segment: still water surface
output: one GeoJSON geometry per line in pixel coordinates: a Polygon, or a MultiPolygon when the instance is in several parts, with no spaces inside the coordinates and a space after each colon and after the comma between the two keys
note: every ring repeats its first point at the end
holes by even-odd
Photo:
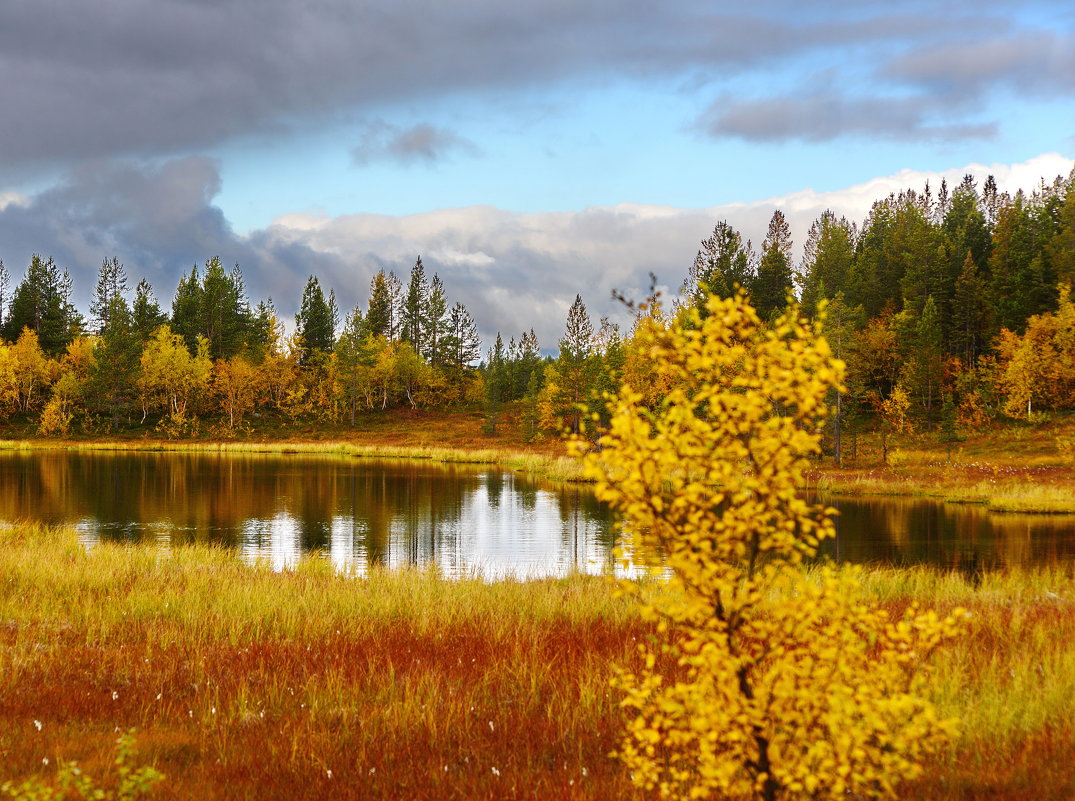
{"type": "MultiPolygon", "coordinates": [[[[303,553],[318,552],[337,564],[361,571],[373,563],[391,566],[433,564],[450,576],[476,571],[487,577],[559,575],[573,569],[601,573],[611,564],[615,533],[610,513],[585,486],[560,484],[484,467],[330,456],[90,453],[41,451],[0,453],[0,521],[32,520],[75,525],[87,545],[103,540],[173,544],[209,542],[235,547],[244,557],[268,559],[276,568],[293,564],[303,553]]],[[[978,506],[955,506],[915,499],[826,498],[826,502],[840,509],[838,539],[825,543],[823,553],[843,561],[901,564],[925,563],[971,571],[983,568],[1075,562],[1075,516],[995,515],[978,506]]]]}

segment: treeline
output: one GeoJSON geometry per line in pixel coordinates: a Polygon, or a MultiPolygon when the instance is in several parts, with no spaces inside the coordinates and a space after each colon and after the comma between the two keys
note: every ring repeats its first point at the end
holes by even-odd
{"type": "MultiPolygon", "coordinates": [[[[483,404],[488,434],[507,424],[520,425],[526,437],[582,428],[585,421],[604,418],[603,393],[627,382],[654,405],[663,395],[647,355],[634,345],[634,336],[603,319],[596,329],[579,295],[571,307],[555,357],[544,356],[533,328],[505,342],[500,334],[484,354],[473,319],[463,303],[450,303],[438,275],[428,279],[419,257],[405,285],[392,272],[375,275],[364,310],[357,307],[341,318],[333,290],[324,291],[316,275],[308,278],[293,334],[286,336],[271,300],[249,302],[239,267],[227,271],[216,258],[180,279],[167,314],[144,279],[130,293],[124,268],[112,258],[101,265],[88,321],[71,304],[71,278],[51,261],[34,256],[18,286],[9,294],[7,271],[0,272],[0,420],[19,414],[46,434],[95,433],[153,424],[165,436],[190,435],[210,417],[221,431],[241,430],[253,414],[279,419],[355,423],[359,414],[396,407],[433,409],[483,404]]],[[[836,397],[832,448],[839,459],[844,435],[877,424],[884,435],[910,429],[937,430],[954,439],[957,427],[973,428],[1001,415],[1033,419],[1047,411],[1075,407],[1075,313],[1068,287],[1075,277],[1075,173],[1026,193],[1000,193],[992,176],[981,187],[968,175],[957,187],[906,191],[875,202],[865,221],[854,222],[825,211],[807,231],[802,260],[794,262],[791,229],[781,211],[775,211],[759,251],[724,220],[703,241],[678,297],[670,304],[644,303],[634,325],[664,325],[674,315],[703,314],[706,295],[746,291],[763,319],[772,319],[792,297],[812,316],[824,306],[829,343],[848,366],[845,390],[836,397]]]]}
{"type": "Polygon", "coordinates": [[[952,191],[943,181],[937,191],[906,191],[875,202],[867,218],[858,224],[826,211],[809,227],[800,264],[792,263],[790,230],[781,212],[774,213],[759,254],[728,224],[720,222],[701,246],[687,280],[682,303],[701,309],[705,289],[727,296],[736,284],[746,288],[763,319],[783,308],[793,288],[806,314],[814,315],[824,301],[826,308],[825,332],[833,348],[847,363],[846,391],[836,399],[834,447],[839,458],[843,428],[854,433],[863,419],[878,420],[882,434],[913,429],[939,430],[953,440],[957,427],[974,428],[999,415],[1033,419],[1043,411],[1075,407],[1075,314],[1068,289],[1075,276],[1075,171],[1027,195],[1000,193],[992,176],[980,188],[969,174],[952,191]]]}
{"type": "Polygon", "coordinates": [[[39,432],[48,435],[118,431],[152,422],[165,437],[197,434],[203,415],[216,418],[220,432],[241,430],[253,413],[279,416],[288,420],[354,421],[360,411],[402,406],[435,408],[484,398],[484,382],[477,366],[481,345],[473,318],[461,303],[450,304],[438,275],[428,279],[419,258],[405,287],[393,273],[379,272],[372,280],[366,313],[356,307],[341,321],[333,289],[326,294],[315,275],[305,285],[294,333],[286,336],[271,299],[250,304],[238,265],[228,272],[216,257],[183,277],[176,288],[170,314],[163,311],[149,283],[140,280],[131,299],[125,269],[114,257],[101,265],[87,321],[71,303],[71,279],[52,262],[34,255],[22,281],[8,297],[8,275],[0,262],[0,420],[19,414],[39,421],[39,432]]]}

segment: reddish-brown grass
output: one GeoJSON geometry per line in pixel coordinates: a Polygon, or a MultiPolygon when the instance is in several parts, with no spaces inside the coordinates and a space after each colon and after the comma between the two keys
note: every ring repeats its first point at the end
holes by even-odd
{"type": "MultiPolygon", "coordinates": [[[[614,665],[638,665],[637,643],[654,634],[598,577],[487,584],[408,574],[347,578],[313,564],[284,574],[242,565],[211,549],[182,549],[165,559],[149,550],[100,545],[88,554],[63,537],[33,532],[0,537],[0,780],[54,775],[58,760],[75,760],[94,777],[110,774],[117,732],[135,728],[140,757],[167,775],[155,797],[181,799],[626,799],[642,797],[612,757],[626,720],[607,684],[614,665]]],[[[920,780],[903,786],[899,797],[968,801],[1069,801],[1075,794],[1070,756],[1074,752],[1075,618],[1071,577],[985,578],[978,588],[957,578],[894,571],[869,577],[868,587],[894,614],[907,607],[911,587],[922,602],[944,611],[958,604],[971,609],[969,634],[937,657],[934,695],[943,714],[963,716],[965,731],[949,755],[939,757],[920,780]]]]}

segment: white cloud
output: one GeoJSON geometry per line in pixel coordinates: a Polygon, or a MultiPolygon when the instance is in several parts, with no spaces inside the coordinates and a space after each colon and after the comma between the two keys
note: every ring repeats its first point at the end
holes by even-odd
{"type": "Polygon", "coordinates": [[[0,192],[0,211],[11,205],[25,205],[29,202],[29,198],[14,192],[0,192]]]}
{"type": "Polygon", "coordinates": [[[1058,154],[1044,154],[1018,164],[969,165],[938,172],[907,169],[838,190],[820,193],[809,189],[756,201],[697,209],[635,204],[588,208],[577,212],[515,213],[489,207],[454,208],[398,217],[364,214],[329,217],[300,214],[280,217],[270,229],[272,239],[332,255],[353,266],[354,292],[337,286],[337,292],[349,302],[364,303],[369,276],[382,267],[393,269],[406,281],[406,271],[420,254],[428,273],[439,272],[452,299],[462,300],[477,318],[484,336],[511,335],[534,326],[544,347],[552,348],[561,334],[566,311],[578,291],[595,318],[605,314],[626,323],[625,311],[610,298],[613,288],[640,299],[648,289],[651,271],[663,286],[674,291],[686,275],[699,243],[719,220],[726,220],[759,246],[773,211],[779,208],[788,216],[796,243],[800,246],[810,225],[826,208],[861,223],[873,202],[905,189],[921,190],[928,181],[935,192],[944,178],[952,188],[969,172],[982,183],[992,173],[1002,191],[1031,190],[1058,175],[1068,175],[1075,162],[1058,154]]]}

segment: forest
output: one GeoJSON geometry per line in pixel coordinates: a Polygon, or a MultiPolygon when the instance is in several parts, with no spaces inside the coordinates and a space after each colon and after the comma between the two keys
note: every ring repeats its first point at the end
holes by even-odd
{"type": "Polygon", "coordinates": [[[1075,171],[1027,194],[999,192],[992,176],[980,188],[969,174],[956,186],[909,190],[875,201],[865,220],[855,222],[826,211],[807,230],[801,262],[794,261],[792,232],[781,210],[775,211],[759,250],[724,220],[704,239],[677,295],[637,304],[632,331],[590,317],[581,295],[572,303],[554,357],[530,329],[482,345],[472,315],[417,258],[405,282],[384,270],[372,278],[367,304],[341,315],[332,290],[310,275],[292,333],[286,334],[271,300],[248,299],[240,266],[227,270],[216,256],[182,277],[167,309],[144,278],[130,291],[127,269],[115,257],[104,259],[86,316],[73,306],[71,275],[49,258],[34,255],[17,285],[0,261],[0,422],[24,434],[64,437],[140,432],[166,438],[243,436],[254,420],[354,426],[359,416],[394,409],[482,408],[486,435],[511,424],[526,441],[580,428],[605,414],[602,396],[624,383],[643,391],[646,403],[657,405],[663,395],[647,352],[636,344],[640,326],[664,325],[691,306],[703,310],[708,292],[726,297],[743,290],[764,319],[772,320],[792,301],[809,317],[825,314],[824,330],[834,352],[847,363],[846,387],[831,399],[836,410],[827,446],[837,461],[864,427],[887,435],[916,430],[951,436],[1001,418],[1038,421],[1053,411],[1075,408],[1075,171]]]}

